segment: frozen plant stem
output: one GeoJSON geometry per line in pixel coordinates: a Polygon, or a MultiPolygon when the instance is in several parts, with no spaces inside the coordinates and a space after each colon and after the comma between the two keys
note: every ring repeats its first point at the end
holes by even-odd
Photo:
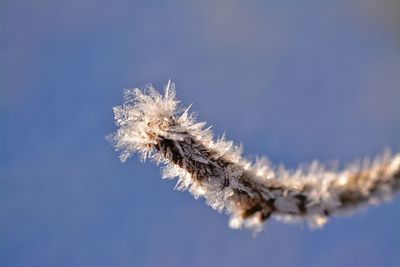
{"type": "Polygon", "coordinates": [[[296,219],[307,219],[313,226],[322,226],[329,216],[351,211],[363,204],[379,203],[389,198],[400,189],[400,153],[394,156],[386,155],[369,162],[352,165],[341,171],[329,169],[318,163],[312,163],[308,167],[295,170],[287,170],[281,167],[276,169],[265,159],[252,163],[241,157],[240,149],[224,138],[214,141],[210,128],[204,128],[205,123],[197,123],[193,114],[189,112],[189,108],[181,108],[175,97],[174,85],[168,81],[164,95],[159,94],[151,85],[144,91],[137,89],[125,91],[124,104],[114,108],[116,124],[119,128],[116,133],[110,135],[109,139],[120,153],[120,159],[124,161],[137,151],[144,161],[149,156],[158,164],[163,162],[163,178],[179,177],[176,188],[181,190],[187,189],[197,198],[202,196],[210,206],[217,210],[230,214],[230,226],[234,228],[247,227],[257,230],[261,229],[263,222],[271,217],[282,219],[286,221],[296,219]]]}

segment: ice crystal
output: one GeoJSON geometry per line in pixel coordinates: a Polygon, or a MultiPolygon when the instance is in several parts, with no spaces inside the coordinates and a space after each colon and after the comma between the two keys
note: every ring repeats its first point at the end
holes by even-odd
{"type": "Polygon", "coordinates": [[[139,153],[143,160],[150,157],[157,163],[164,164],[162,178],[178,178],[176,189],[187,190],[193,194],[195,198],[204,197],[208,205],[219,211],[224,211],[231,216],[229,225],[233,228],[247,227],[257,230],[261,229],[262,223],[271,216],[284,221],[307,219],[312,226],[323,226],[329,216],[351,211],[363,204],[379,203],[393,195],[400,187],[400,154],[393,156],[387,155],[375,159],[372,163],[354,164],[343,170],[328,169],[317,162],[296,170],[288,170],[283,167],[276,168],[265,158],[257,160],[254,164],[241,156],[241,149],[224,138],[214,141],[210,128],[205,128],[205,123],[198,123],[193,113],[189,112],[190,107],[181,107],[175,97],[174,84],[169,81],[163,96],[150,85],[144,90],[136,89],[125,91],[123,104],[114,108],[115,120],[118,127],[116,133],[110,135],[109,139],[120,154],[121,161],[126,161],[133,153],[139,153]]]}

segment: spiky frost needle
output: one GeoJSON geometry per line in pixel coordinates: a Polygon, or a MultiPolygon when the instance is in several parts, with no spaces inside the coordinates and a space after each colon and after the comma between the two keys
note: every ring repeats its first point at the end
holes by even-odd
{"type": "Polygon", "coordinates": [[[231,142],[224,139],[214,140],[210,129],[205,127],[205,123],[196,123],[194,114],[189,112],[189,108],[181,108],[175,97],[174,84],[169,81],[162,96],[151,85],[143,91],[139,89],[126,90],[124,96],[124,104],[114,108],[115,118],[118,130],[108,137],[120,154],[120,158],[123,162],[134,153],[138,152],[143,160],[150,157],[158,164],[163,163],[163,178],[171,178],[178,177],[176,188],[180,190],[189,190],[196,198],[203,197],[212,208],[230,214],[230,226],[234,228],[246,227],[259,230],[264,221],[271,217],[287,220],[306,219],[314,226],[324,225],[329,216],[353,211],[357,207],[363,204],[379,203],[389,198],[400,189],[400,154],[393,156],[385,155],[367,164],[355,164],[341,171],[326,169],[322,164],[313,163],[306,168],[301,168],[296,170],[276,169],[265,159],[253,163],[241,157],[241,150],[231,142]]]}

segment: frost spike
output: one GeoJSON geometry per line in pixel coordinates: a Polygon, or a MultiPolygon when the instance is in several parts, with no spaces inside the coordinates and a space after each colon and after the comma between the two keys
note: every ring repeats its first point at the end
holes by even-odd
{"type": "Polygon", "coordinates": [[[317,162],[296,170],[287,170],[283,166],[273,167],[267,159],[257,161],[255,165],[241,157],[241,149],[223,137],[214,142],[210,127],[204,130],[205,123],[196,123],[194,115],[189,113],[190,106],[186,109],[178,107],[179,102],[175,98],[174,84],[169,80],[165,88],[164,96],[158,93],[150,84],[145,92],[138,89],[125,91],[125,104],[114,108],[117,132],[108,137],[124,161],[135,152],[140,153],[143,160],[150,156],[155,162],[165,164],[163,177],[178,177],[176,188],[181,190],[187,189],[197,198],[202,195],[208,204],[215,209],[227,212],[231,217],[229,225],[234,228],[247,227],[257,230],[261,229],[263,222],[272,217],[285,220],[307,219],[312,226],[322,226],[330,216],[354,211],[357,206],[382,202],[400,190],[400,154],[393,156],[387,154],[372,161],[372,163],[354,164],[340,171],[326,168],[317,162]]]}

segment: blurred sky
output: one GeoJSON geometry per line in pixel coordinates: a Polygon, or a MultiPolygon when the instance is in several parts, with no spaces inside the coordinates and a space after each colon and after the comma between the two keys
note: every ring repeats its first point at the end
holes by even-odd
{"type": "Polygon", "coordinates": [[[381,153],[386,146],[400,152],[400,6],[398,0],[276,1],[188,1],[0,0],[0,266],[282,266],[400,266],[400,198],[349,217],[332,219],[323,230],[312,231],[304,224],[289,225],[271,221],[263,232],[255,238],[247,231],[236,231],[228,228],[228,218],[205,205],[203,200],[195,200],[187,193],[173,192],[174,181],[161,180],[158,167],[151,163],[143,164],[135,156],[123,165],[104,137],[115,130],[112,107],[122,102],[122,88],[139,87],[151,82],[160,89],[170,77],[177,84],[177,96],[186,105],[192,103],[200,118],[212,124],[217,136],[226,132],[228,138],[244,145],[244,154],[250,158],[267,154],[275,164],[282,163],[291,167],[316,159],[328,162],[334,160],[344,163],[365,156],[381,153]]]}

